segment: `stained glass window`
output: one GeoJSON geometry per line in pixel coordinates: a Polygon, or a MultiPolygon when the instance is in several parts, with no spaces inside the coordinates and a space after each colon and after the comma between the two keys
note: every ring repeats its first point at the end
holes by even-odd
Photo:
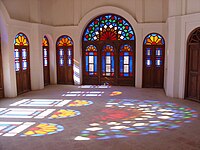
{"type": "Polygon", "coordinates": [[[47,38],[45,35],[42,41],[43,51],[43,59],[45,68],[47,65],[48,67],[48,54],[49,56],[48,52],[49,54],[48,49],[49,43],[47,38]]]}
{"type": "Polygon", "coordinates": [[[87,46],[85,54],[85,61],[86,65],[85,63],[86,69],[86,75],[95,76],[97,75],[97,50],[96,46],[92,45],[88,45],[90,46],[87,46]]]}
{"type": "Polygon", "coordinates": [[[19,58],[20,60],[20,54],[18,49],[15,49],[14,53],[15,59],[15,71],[19,71],[20,69],[20,63],[19,58]]]}
{"type": "Polygon", "coordinates": [[[108,44],[104,46],[102,52],[102,75],[105,76],[114,76],[114,50],[113,46],[112,46],[108,44]]]}
{"type": "Polygon", "coordinates": [[[133,76],[133,52],[131,46],[127,44],[123,45],[122,45],[120,49],[120,76],[123,77],[128,77],[133,76]]]}
{"type": "Polygon", "coordinates": [[[73,45],[73,41],[72,40],[69,36],[65,35],[64,35],[60,37],[57,42],[57,46],[72,46],[73,45]]]}
{"type": "Polygon", "coordinates": [[[72,66],[73,60],[73,53],[72,49],[73,43],[72,39],[68,36],[66,35],[64,35],[60,37],[59,38],[57,42],[58,50],[59,62],[60,66],[64,66],[65,63],[68,66],[72,66]]]}
{"type": "Polygon", "coordinates": [[[21,66],[22,68],[22,70],[27,70],[28,65],[27,58],[27,48],[24,48],[28,46],[28,42],[27,37],[22,33],[18,33],[20,34],[17,34],[14,40],[15,50],[14,49],[15,65],[15,71],[20,71],[21,66]],[[22,49],[18,47],[21,46],[25,46],[22,49]],[[21,64],[20,62],[21,60],[21,64]]]}
{"type": "Polygon", "coordinates": [[[128,21],[121,17],[117,15],[111,14],[107,14],[98,17],[91,21],[87,27],[84,33],[83,40],[86,41],[96,41],[113,40],[134,40],[134,33],[132,28],[128,22],[128,21]]]}
{"type": "Polygon", "coordinates": [[[152,48],[148,48],[150,47],[146,48],[146,58],[145,63],[146,61],[146,67],[151,67],[152,63],[152,48]]]}
{"type": "Polygon", "coordinates": [[[42,41],[42,46],[49,46],[48,40],[46,36],[45,35],[42,41]]]}
{"type": "Polygon", "coordinates": [[[158,35],[160,34],[153,33],[151,34],[150,34],[145,38],[144,43],[146,45],[164,45],[165,43],[164,42],[164,38],[163,40],[162,36],[158,35]]]}
{"type": "Polygon", "coordinates": [[[17,34],[14,41],[14,45],[19,46],[28,46],[29,43],[28,42],[27,37],[22,33],[18,33],[20,34],[17,34]]]}

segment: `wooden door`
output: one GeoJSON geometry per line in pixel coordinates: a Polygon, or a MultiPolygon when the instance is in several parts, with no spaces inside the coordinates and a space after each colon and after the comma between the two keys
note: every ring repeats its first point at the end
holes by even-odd
{"type": "MultiPolygon", "coordinates": [[[[4,97],[4,91],[3,78],[3,73],[2,60],[1,46],[1,42],[0,45],[0,98],[4,97]]],[[[0,40],[1,40],[1,39],[0,38],[0,40]]]]}
{"type": "Polygon", "coordinates": [[[100,80],[100,84],[105,84],[118,85],[118,75],[117,77],[118,69],[117,71],[118,67],[118,64],[115,62],[117,61],[116,46],[108,44],[104,44],[106,45],[103,45],[101,49],[102,49],[101,52],[100,59],[101,57],[101,61],[100,65],[101,63],[100,71],[101,69],[100,80]]]}
{"type": "Polygon", "coordinates": [[[186,98],[195,100],[200,101],[200,43],[192,43],[194,44],[189,44],[188,49],[187,57],[188,61],[187,65],[188,71],[186,72],[188,72],[186,76],[187,80],[186,85],[186,98]]]}
{"type": "Polygon", "coordinates": [[[17,89],[17,93],[20,94],[30,91],[30,70],[29,51],[28,46],[16,46],[15,44],[15,67],[16,75],[17,89]]]}
{"type": "Polygon", "coordinates": [[[43,70],[44,80],[44,84],[45,86],[50,84],[50,72],[49,61],[50,63],[49,58],[49,46],[43,46],[43,70]]]}
{"type": "Polygon", "coordinates": [[[152,46],[144,46],[143,57],[143,87],[146,88],[163,88],[164,78],[164,46],[154,46],[150,45],[152,46]]]}
{"type": "Polygon", "coordinates": [[[74,84],[73,75],[73,47],[71,46],[61,46],[57,47],[57,83],[60,84],[74,84]]]}
{"type": "Polygon", "coordinates": [[[94,46],[96,45],[92,42],[88,42],[87,44],[83,44],[83,50],[84,48],[82,60],[83,60],[83,84],[96,85],[100,84],[100,76],[99,71],[100,65],[97,64],[100,64],[99,57],[99,51],[98,46],[94,46]]]}

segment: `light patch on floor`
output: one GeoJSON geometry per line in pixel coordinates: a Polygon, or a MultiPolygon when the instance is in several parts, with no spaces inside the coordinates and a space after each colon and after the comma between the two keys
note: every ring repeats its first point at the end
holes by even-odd
{"type": "Polygon", "coordinates": [[[105,92],[101,91],[70,91],[65,94],[62,94],[62,96],[71,97],[76,97],[77,95],[77,97],[81,96],[86,97],[98,97],[103,96],[101,95],[105,92]]]}
{"type": "Polygon", "coordinates": [[[11,106],[35,106],[50,107],[60,107],[64,106],[70,102],[71,100],[54,99],[24,99],[22,100],[21,100],[10,105],[11,106]]]}
{"type": "Polygon", "coordinates": [[[92,119],[95,122],[91,122],[90,124],[85,130],[81,131],[80,135],[74,138],[74,140],[90,140],[92,139],[103,140],[115,138],[126,138],[131,136],[153,134],[158,133],[165,130],[178,128],[184,123],[190,123],[194,119],[198,117],[197,112],[194,110],[186,106],[183,106],[173,103],[156,101],[152,100],[145,100],[123,99],[110,99],[105,106],[105,108],[100,111],[99,114],[92,119]]]}

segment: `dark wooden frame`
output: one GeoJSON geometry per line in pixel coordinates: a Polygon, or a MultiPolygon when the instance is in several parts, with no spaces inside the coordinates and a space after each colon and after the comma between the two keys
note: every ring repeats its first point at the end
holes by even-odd
{"type": "MultiPolygon", "coordinates": [[[[31,84],[30,69],[30,55],[29,44],[27,45],[29,46],[20,46],[14,45],[14,49],[18,49],[20,54],[19,63],[20,61],[20,71],[16,72],[15,70],[16,74],[16,80],[17,88],[17,92],[18,96],[20,94],[22,94],[31,90],[31,84]],[[28,65],[26,71],[23,71],[22,62],[22,49],[26,49],[27,55],[27,60],[26,58],[28,65]],[[25,89],[24,85],[24,81],[26,81],[27,88],[25,89]],[[24,78],[24,74],[26,74],[26,77],[29,79],[25,80],[24,78]]],[[[24,33],[21,32],[17,34],[24,34],[22,35],[26,36],[26,39],[28,43],[29,43],[29,41],[26,35],[24,33]]]]}
{"type": "MultiPolygon", "coordinates": [[[[133,40],[115,40],[95,41],[84,41],[84,34],[86,30],[88,25],[94,20],[98,17],[102,16],[100,15],[91,20],[86,27],[83,33],[82,40],[82,69],[83,75],[82,73],[83,79],[82,85],[83,84],[91,84],[95,85],[99,84],[103,84],[107,83],[113,85],[126,85],[135,86],[135,71],[136,65],[135,67],[136,55],[136,48],[135,50],[136,37],[134,33],[135,39],[133,40]],[[120,60],[119,55],[121,46],[125,44],[129,44],[131,47],[133,51],[133,76],[131,77],[120,77],[119,62],[120,60]],[[101,54],[103,47],[107,44],[112,45],[114,48],[115,71],[115,76],[113,77],[106,77],[102,76],[102,67],[101,62],[102,58],[101,54]],[[85,51],[87,47],[87,46],[92,45],[96,46],[97,50],[97,64],[98,62],[97,69],[97,76],[86,76],[85,65],[85,51]]],[[[112,14],[118,16],[125,20],[131,25],[126,19],[118,15],[114,14],[112,14]]],[[[118,33],[117,36],[118,38],[118,33]]]]}
{"type": "MultiPolygon", "coordinates": [[[[186,58],[186,65],[185,80],[185,89],[184,98],[186,99],[193,100],[199,102],[200,102],[200,100],[189,97],[188,91],[189,89],[189,66],[190,60],[189,62],[190,56],[190,46],[193,45],[199,45],[200,48],[200,37],[199,35],[199,39],[194,39],[195,32],[199,32],[200,34],[200,27],[198,27],[192,31],[191,32],[188,37],[187,41],[186,58]]],[[[199,89],[200,87],[200,83],[199,84],[199,89]]],[[[200,78],[199,81],[200,82],[200,78]]]]}
{"type": "MultiPolygon", "coordinates": [[[[60,38],[61,37],[66,35],[60,35],[62,36],[58,37],[57,41],[56,42],[56,58],[57,74],[57,84],[64,84],[73,85],[74,83],[74,75],[73,77],[74,73],[73,67],[74,65],[74,45],[70,46],[57,46],[57,44],[60,38]],[[65,73],[63,78],[66,80],[62,81],[59,80],[60,76],[60,75],[64,75],[63,74],[59,74],[59,57],[58,52],[59,48],[63,48],[64,52],[64,65],[66,62],[66,52],[68,48],[71,48],[72,50],[72,63],[71,67],[67,66],[63,66],[65,67],[64,70],[65,71],[71,72],[68,74],[71,74],[71,81],[67,81],[69,80],[66,78],[70,77],[65,74],[67,73],[65,73]]],[[[71,38],[70,36],[70,39],[72,40],[72,44],[73,42],[74,44],[73,40],[71,38]]],[[[69,37],[68,35],[65,36],[68,36],[69,37]]]]}
{"type": "Polygon", "coordinates": [[[50,58],[49,43],[48,38],[46,37],[48,45],[49,46],[42,46],[43,53],[42,51],[43,55],[43,70],[44,82],[44,86],[46,86],[50,84],[50,58]],[[47,62],[48,60],[48,66],[44,66],[44,48],[46,48],[48,53],[47,62]]]}
{"type": "MultiPolygon", "coordinates": [[[[159,34],[155,32],[151,33],[150,33],[144,38],[143,43],[143,64],[142,71],[143,69],[142,78],[142,87],[145,88],[163,88],[164,84],[164,74],[165,58],[165,41],[163,37],[164,36],[162,36],[159,34]],[[161,77],[162,82],[161,85],[158,86],[154,85],[153,81],[155,80],[152,80],[152,85],[150,86],[145,85],[145,70],[144,72],[146,65],[145,59],[146,57],[146,48],[152,48],[152,52],[155,53],[155,49],[158,48],[162,48],[163,51],[162,52],[163,67],[162,68],[163,70],[161,75],[162,79],[161,77]],[[156,34],[160,36],[161,36],[164,41],[164,44],[162,45],[145,45],[144,42],[146,38],[150,35],[152,34],[156,34]]],[[[154,69],[150,71],[153,72],[156,67],[155,64],[151,64],[154,65],[153,68],[154,69]]],[[[155,62],[155,56],[153,53],[152,56],[155,62]]]]}

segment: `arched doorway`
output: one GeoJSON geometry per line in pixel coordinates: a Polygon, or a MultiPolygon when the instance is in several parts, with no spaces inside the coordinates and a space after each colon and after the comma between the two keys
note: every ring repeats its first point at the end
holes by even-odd
{"type": "Polygon", "coordinates": [[[187,45],[187,53],[186,70],[186,79],[185,94],[185,98],[194,100],[199,101],[200,101],[200,27],[198,28],[197,28],[191,32],[188,38],[187,45]]]}
{"type": "Polygon", "coordinates": [[[30,64],[29,47],[29,43],[28,39],[25,34],[21,33],[18,33],[15,38],[14,43],[14,48],[15,66],[16,75],[17,89],[17,94],[25,93],[26,92],[31,90],[30,81],[30,64]]]}
{"type": "Polygon", "coordinates": [[[101,84],[122,85],[130,85],[135,86],[135,34],[133,29],[128,21],[122,17],[114,14],[104,14],[93,19],[87,26],[84,31],[82,39],[83,75],[83,84],[101,84]]]}
{"type": "Polygon", "coordinates": [[[56,47],[57,51],[56,53],[57,61],[57,83],[60,84],[74,84],[73,75],[73,63],[74,65],[73,56],[74,55],[73,48],[73,42],[72,40],[69,36],[65,35],[64,35],[59,37],[56,43],[56,47]]]}
{"type": "Polygon", "coordinates": [[[156,33],[152,33],[152,34],[147,35],[144,40],[143,51],[143,82],[142,87],[147,88],[163,88],[164,78],[164,67],[165,49],[165,44],[164,40],[162,36],[156,33]]]}
{"type": "Polygon", "coordinates": [[[50,64],[49,55],[49,44],[48,39],[45,35],[42,41],[43,58],[43,70],[44,80],[44,84],[45,86],[50,84],[50,69],[49,62],[50,64]]]}

